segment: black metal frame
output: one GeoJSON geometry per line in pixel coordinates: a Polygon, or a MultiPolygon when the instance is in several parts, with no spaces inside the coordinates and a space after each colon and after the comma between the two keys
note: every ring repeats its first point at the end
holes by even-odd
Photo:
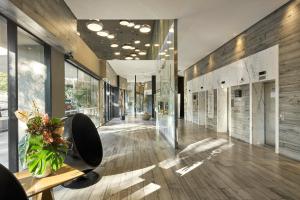
{"type": "Polygon", "coordinates": [[[32,36],[40,42],[44,46],[44,50],[45,62],[47,69],[47,74],[45,86],[45,100],[46,112],[50,115],[52,114],[52,110],[51,93],[52,89],[51,84],[51,46],[42,41],[37,37],[32,34],[28,31],[11,20],[1,14],[5,18],[7,22],[7,39],[8,53],[7,55],[8,63],[7,67],[8,71],[8,124],[8,152],[9,169],[13,172],[17,172],[19,169],[18,144],[19,139],[18,137],[19,133],[18,128],[18,120],[14,113],[18,108],[18,28],[20,28],[32,36]]]}

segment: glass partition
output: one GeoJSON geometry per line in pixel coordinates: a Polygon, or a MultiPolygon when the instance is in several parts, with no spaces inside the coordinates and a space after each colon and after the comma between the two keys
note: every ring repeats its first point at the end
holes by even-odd
{"type": "Polygon", "coordinates": [[[177,134],[176,130],[177,124],[177,87],[177,56],[175,52],[176,50],[176,42],[174,34],[176,30],[175,26],[176,21],[171,20],[170,21],[166,22],[166,21],[160,23],[157,30],[162,30],[167,28],[167,32],[165,37],[162,37],[161,34],[157,37],[157,48],[155,52],[157,52],[157,61],[156,94],[156,104],[157,116],[156,121],[158,131],[165,137],[175,149],[177,145],[177,134]],[[173,23],[169,22],[173,21],[173,23]]]}
{"type": "Polygon", "coordinates": [[[7,54],[7,24],[5,19],[1,17],[0,18],[0,163],[7,167],[8,167],[8,78],[7,67],[8,63],[7,54]]]}

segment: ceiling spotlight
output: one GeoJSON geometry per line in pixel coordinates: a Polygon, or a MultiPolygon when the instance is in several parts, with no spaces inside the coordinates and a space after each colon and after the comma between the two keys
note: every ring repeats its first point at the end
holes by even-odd
{"type": "Polygon", "coordinates": [[[89,30],[97,32],[97,31],[101,31],[103,28],[103,24],[101,22],[94,20],[92,22],[88,22],[86,25],[89,30]]]}
{"type": "Polygon", "coordinates": [[[110,46],[113,48],[116,48],[120,45],[116,44],[111,44],[110,46]]]}
{"type": "Polygon", "coordinates": [[[113,54],[117,55],[120,55],[120,52],[116,52],[113,54]]]}
{"type": "Polygon", "coordinates": [[[140,29],[139,29],[141,33],[149,33],[151,30],[151,26],[146,24],[145,24],[143,25],[142,25],[140,29]]]}
{"type": "Polygon", "coordinates": [[[131,54],[132,57],[136,57],[138,55],[134,54],[131,54]]]}
{"type": "Polygon", "coordinates": [[[173,42],[169,40],[168,39],[167,44],[171,44],[173,42]]]}
{"type": "Polygon", "coordinates": [[[138,25],[138,24],[134,26],[134,29],[140,29],[141,25],[138,25]]]}
{"type": "Polygon", "coordinates": [[[128,50],[132,49],[133,47],[129,44],[124,44],[122,47],[123,49],[128,50]]]}
{"type": "Polygon", "coordinates": [[[167,53],[163,52],[160,52],[159,55],[165,55],[167,53]]]}
{"type": "Polygon", "coordinates": [[[132,22],[128,22],[130,23],[126,26],[130,27],[134,27],[136,25],[132,22]]]}
{"type": "Polygon", "coordinates": [[[148,43],[144,45],[146,46],[144,47],[150,47],[150,44],[148,43]]]}
{"type": "Polygon", "coordinates": [[[120,25],[124,26],[128,26],[129,22],[125,20],[122,20],[118,23],[120,23],[120,25]]]}
{"type": "Polygon", "coordinates": [[[153,45],[156,47],[159,47],[159,44],[157,43],[153,45]]]}
{"type": "Polygon", "coordinates": [[[140,50],[139,49],[135,49],[135,52],[140,52],[140,50]]]}
{"type": "Polygon", "coordinates": [[[139,57],[135,57],[135,60],[140,60],[140,58],[139,57]]]}
{"type": "Polygon", "coordinates": [[[174,50],[174,47],[169,47],[169,50],[174,50]]]}
{"type": "Polygon", "coordinates": [[[142,51],[137,54],[141,55],[143,55],[141,56],[148,54],[144,51],[142,51]]]}
{"type": "Polygon", "coordinates": [[[140,42],[141,41],[137,40],[133,42],[136,44],[140,44],[140,42]]]}
{"type": "Polygon", "coordinates": [[[165,57],[169,57],[170,55],[169,54],[165,54],[165,57]]]}
{"type": "Polygon", "coordinates": [[[108,31],[103,30],[98,32],[97,31],[97,35],[101,36],[102,37],[106,37],[110,34],[109,33],[108,31]]]}
{"type": "Polygon", "coordinates": [[[109,39],[114,39],[116,37],[112,34],[110,34],[106,37],[109,39]]]}
{"type": "Polygon", "coordinates": [[[129,56],[125,57],[126,60],[133,60],[133,58],[129,56]]]}
{"type": "Polygon", "coordinates": [[[169,50],[166,49],[163,51],[167,52],[169,50]]]}

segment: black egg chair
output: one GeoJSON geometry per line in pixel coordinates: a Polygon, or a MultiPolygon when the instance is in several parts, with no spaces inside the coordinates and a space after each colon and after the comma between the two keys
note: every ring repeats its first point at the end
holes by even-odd
{"type": "Polygon", "coordinates": [[[65,163],[79,170],[84,171],[85,175],[71,182],[65,184],[64,186],[70,188],[81,188],[89,186],[95,183],[99,180],[99,175],[95,172],[93,170],[100,165],[103,157],[103,153],[102,144],[97,129],[91,119],[87,116],[81,113],[78,113],[68,117],[64,121],[64,137],[69,141],[70,145],[65,161],[65,163]]]}
{"type": "Polygon", "coordinates": [[[12,173],[6,168],[1,164],[0,165],[0,199],[3,200],[28,200],[27,196],[23,188],[20,183],[12,173]]]}

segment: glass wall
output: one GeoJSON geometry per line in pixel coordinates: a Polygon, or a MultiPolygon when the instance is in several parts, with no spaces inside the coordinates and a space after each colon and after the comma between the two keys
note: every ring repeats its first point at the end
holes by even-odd
{"type": "Polygon", "coordinates": [[[89,116],[97,127],[100,125],[100,118],[99,111],[100,113],[99,101],[100,103],[99,94],[99,81],[76,67],[65,61],[65,114],[70,115],[76,113],[83,113],[89,116]]]}
{"type": "Polygon", "coordinates": [[[0,18],[0,163],[7,167],[8,167],[8,111],[8,84],[7,67],[8,63],[7,54],[7,24],[5,19],[1,17],[0,18]]]}
{"type": "Polygon", "coordinates": [[[177,134],[176,130],[177,122],[177,75],[177,56],[174,52],[176,51],[176,42],[174,34],[176,31],[174,26],[175,22],[169,27],[165,38],[159,38],[160,48],[157,54],[157,74],[156,87],[157,91],[156,95],[157,105],[157,125],[159,132],[165,136],[165,137],[174,148],[177,144],[177,134]]]}

